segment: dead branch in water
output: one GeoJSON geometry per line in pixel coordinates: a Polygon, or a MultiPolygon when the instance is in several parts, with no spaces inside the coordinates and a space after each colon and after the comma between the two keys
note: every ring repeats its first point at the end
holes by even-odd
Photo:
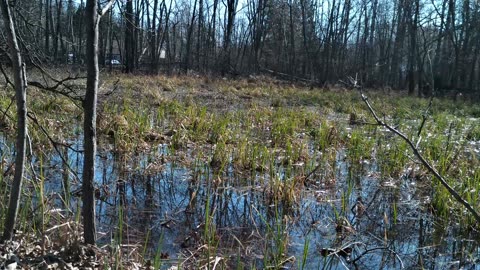
{"type": "Polygon", "coordinates": [[[386,128],[401,138],[409,145],[412,150],[414,154],[427,169],[430,173],[434,175],[437,180],[443,185],[454,199],[465,207],[473,216],[478,223],[480,223],[480,216],[478,212],[465,200],[461,196],[457,191],[450,186],[442,175],[425,159],[411,140],[407,136],[397,129],[391,126],[384,121],[379,118],[376,112],[368,100],[368,98],[363,92],[362,87],[359,86],[357,80],[349,77],[350,84],[355,88],[360,91],[361,97],[364,102],[367,106],[370,112],[374,118],[378,125],[382,126],[386,128]]]}

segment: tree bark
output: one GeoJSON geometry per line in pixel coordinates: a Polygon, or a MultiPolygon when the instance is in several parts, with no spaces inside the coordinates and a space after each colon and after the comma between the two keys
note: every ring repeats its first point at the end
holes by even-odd
{"type": "Polygon", "coordinates": [[[50,27],[49,29],[50,23],[49,25],[50,17],[50,13],[51,9],[50,0],[46,0],[45,11],[45,30],[44,34],[45,42],[45,53],[47,57],[50,53],[49,39],[50,31],[50,27]]]}
{"type": "Polygon", "coordinates": [[[183,65],[184,65],[183,68],[184,72],[187,73],[190,67],[190,63],[191,45],[191,39],[193,31],[196,14],[196,12],[197,0],[194,0],[194,3],[192,15],[190,23],[188,29],[186,44],[186,48],[185,57],[183,65]]]}
{"type": "Polygon", "coordinates": [[[199,0],[198,17],[197,39],[196,48],[197,68],[197,70],[199,70],[204,67],[201,66],[201,52],[203,45],[203,12],[204,14],[203,8],[204,4],[203,0],[199,0]]]}
{"type": "Polygon", "coordinates": [[[10,56],[12,61],[15,89],[15,94],[17,106],[17,131],[16,146],[15,169],[14,177],[10,195],[8,210],[6,217],[2,240],[11,240],[13,236],[13,232],[16,221],[20,199],[24,174],[26,147],[27,125],[26,77],[25,70],[15,30],[15,27],[10,9],[8,5],[8,0],[0,0],[0,6],[6,30],[6,34],[10,51],[10,56]]]}
{"type": "Polygon", "coordinates": [[[295,41],[295,33],[294,28],[295,30],[294,22],[293,7],[294,3],[290,0],[288,4],[289,8],[289,20],[290,40],[290,46],[289,71],[291,75],[296,75],[296,62],[295,41]]]}
{"type": "Polygon", "coordinates": [[[54,37],[54,45],[53,43],[54,49],[54,61],[57,62],[59,57],[58,53],[59,41],[60,39],[61,41],[61,20],[62,4],[62,0],[56,0],[56,27],[54,37]]]}
{"type": "Polygon", "coordinates": [[[216,20],[217,12],[218,0],[214,0],[213,3],[213,10],[211,19],[209,25],[209,31],[208,29],[209,37],[208,54],[206,57],[206,66],[209,67],[209,62],[210,58],[211,58],[215,59],[216,57],[216,28],[216,20]]]}
{"type": "Polygon", "coordinates": [[[400,67],[401,61],[402,63],[403,47],[406,27],[405,26],[405,0],[400,0],[398,4],[397,11],[397,20],[396,31],[393,50],[391,58],[390,79],[389,84],[396,88],[399,88],[403,86],[401,78],[402,78],[402,71],[400,67]]]}
{"type": "Polygon", "coordinates": [[[227,22],[223,47],[223,58],[222,60],[223,62],[221,70],[222,76],[231,69],[230,56],[230,49],[231,41],[233,30],[235,18],[237,2],[236,0],[228,0],[226,1],[227,9],[227,22]]]}
{"type": "MultiPolygon", "coordinates": [[[[158,73],[158,58],[156,53],[157,51],[157,46],[156,25],[156,20],[158,4],[158,0],[154,0],[152,19],[149,31],[150,52],[151,54],[151,64],[150,71],[153,75],[158,73]]],[[[147,7],[147,14],[149,9],[147,7]]]]}
{"type": "Polygon", "coordinates": [[[85,17],[87,41],[86,42],[86,55],[87,77],[85,100],[83,105],[84,109],[84,158],[83,171],[82,194],[83,205],[82,209],[84,229],[84,237],[85,243],[94,245],[96,240],[95,215],[94,181],[95,171],[96,141],[96,119],[97,97],[99,73],[98,62],[98,27],[97,0],[87,0],[85,17]]]}
{"type": "Polygon", "coordinates": [[[126,19],[125,46],[125,73],[129,73],[133,72],[134,66],[134,54],[135,46],[134,34],[135,28],[134,23],[133,4],[133,0],[127,0],[126,2],[125,21],[126,19]]]}
{"type": "Polygon", "coordinates": [[[113,13],[111,10],[109,13],[109,20],[108,39],[109,46],[108,51],[109,49],[108,57],[106,57],[108,60],[108,64],[109,72],[112,72],[113,68],[112,62],[113,58],[113,44],[114,40],[113,35],[114,37],[113,28],[113,13]]]}
{"type": "Polygon", "coordinates": [[[410,42],[410,47],[408,59],[408,94],[412,96],[415,91],[415,66],[417,54],[417,40],[416,38],[417,34],[419,6],[419,2],[416,0],[413,1],[415,2],[411,1],[408,5],[409,18],[410,24],[409,22],[410,42]]]}

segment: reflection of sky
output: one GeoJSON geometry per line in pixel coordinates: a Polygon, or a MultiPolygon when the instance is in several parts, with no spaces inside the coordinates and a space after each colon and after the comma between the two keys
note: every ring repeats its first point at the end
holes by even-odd
{"type": "MultiPolygon", "coordinates": [[[[196,227],[204,223],[207,196],[215,210],[212,219],[225,246],[236,246],[238,238],[256,255],[261,256],[267,248],[275,252],[275,237],[284,235],[288,242],[287,254],[295,256],[297,260],[293,265],[297,266],[301,259],[306,239],[310,242],[306,269],[329,267],[333,269],[345,269],[338,257],[332,256],[323,259],[319,254],[323,248],[338,248],[350,245],[354,248],[353,257],[359,256],[367,249],[383,248],[367,253],[357,264],[362,269],[377,268],[387,257],[386,268],[398,268],[398,261],[390,250],[395,251],[407,268],[416,266],[419,254],[423,256],[427,269],[435,262],[440,268],[453,261],[466,258],[468,251],[476,258],[480,252],[473,242],[461,240],[469,236],[451,229],[443,231],[433,226],[435,220],[425,211],[424,198],[416,183],[408,179],[382,179],[377,176],[349,178],[350,165],[345,161],[344,150],[337,155],[336,182],[330,187],[307,187],[296,194],[298,204],[288,218],[281,215],[282,207],[277,208],[279,215],[275,218],[275,207],[268,205],[265,195],[265,188],[260,184],[268,179],[268,175],[257,173],[255,182],[237,175],[230,168],[228,176],[222,176],[223,181],[218,189],[211,190],[212,173],[205,162],[197,162],[196,167],[189,169],[169,156],[168,145],[162,145],[150,154],[134,156],[122,163],[112,152],[99,151],[96,161],[96,182],[98,187],[107,186],[108,197],[101,188],[101,199],[97,201],[98,230],[101,234],[99,242],[110,243],[117,233],[118,217],[120,202],[118,179],[125,182],[124,227],[124,242],[141,245],[146,235],[150,233],[149,248],[154,253],[162,236],[161,249],[175,259],[184,249],[180,248],[184,240],[196,232],[203,233],[196,227]],[[347,195],[345,216],[357,232],[349,234],[337,234],[335,220],[342,208],[342,197],[347,195]],[[162,154],[168,161],[158,173],[152,174],[146,170],[153,162],[157,162],[162,154]],[[366,215],[358,217],[351,211],[359,196],[367,207],[366,215]],[[196,203],[192,204],[191,212],[186,210],[196,191],[196,203]],[[150,191],[152,200],[151,206],[146,203],[150,191]],[[269,239],[269,244],[265,246],[262,241],[265,236],[269,239]],[[463,255],[458,253],[459,245],[465,250],[463,255]],[[395,202],[397,214],[392,209],[395,202]],[[275,232],[278,228],[284,231],[279,233],[275,232]],[[283,226],[277,227],[279,221],[283,226]]],[[[56,154],[44,165],[46,194],[61,193],[62,173],[62,161],[56,154]]],[[[69,166],[81,173],[82,154],[68,150],[69,166]]],[[[365,166],[363,176],[377,170],[375,163],[365,166]]],[[[80,183],[72,184],[71,190],[79,190],[80,183]]],[[[71,148],[82,149],[82,144],[74,143],[71,148]]],[[[283,168],[278,168],[278,175],[282,176],[283,168]]]]}

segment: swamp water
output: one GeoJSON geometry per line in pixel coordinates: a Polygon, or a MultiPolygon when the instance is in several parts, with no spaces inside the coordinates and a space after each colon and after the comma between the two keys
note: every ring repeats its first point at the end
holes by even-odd
{"type": "MultiPolygon", "coordinates": [[[[168,144],[159,144],[146,154],[122,157],[109,150],[100,150],[97,159],[97,223],[99,235],[99,245],[121,245],[124,255],[136,250],[152,258],[161,258],[162,270],[176,264],[193,270],[208,265],[226,265],[226,269],[264,269],[468,269],[479,269],[480,251],[475,233],[458,230],[450,224],[436,219],[430,208],[431,190],[426,183],[404,177],[397,179],[382,179],[375,163],[364,162],[359,165],[351,166],[345,157],[345,151],[337,152],[330,177],[321,177],[322,168],[308,179],[296,182],[295,175],[309,173],[317,164],[297,164],[288,168],[281,162],[269,165],[275,167],[273,174],[259,169],[249,174],[240,173],[231,165],[220,174],[208,160],[188,158],[195,155],[192,150],[178,151],[171,149],[168,144]]],[[[74,212],[80,206],[78,192],[80,185],[68,171],[62,158],[55,156],[45,163],[45,193],[60,209],[66,204],[57,198],[64,197],[65,183],[69,183],[69,207],[74,212]]],[[[82,154],[73,150],[82,146],[75,142],[70,150],[65,151],[65,160],[74,171],[81,172],[82,154]]]]}

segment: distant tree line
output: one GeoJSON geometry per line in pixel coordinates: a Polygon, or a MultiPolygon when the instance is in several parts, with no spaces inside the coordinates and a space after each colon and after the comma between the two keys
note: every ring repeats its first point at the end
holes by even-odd
{"type": "MultiPolygon", "coordinates": [[[[375,87],[390,87],[394,89],[408,89],[410,94],[429,95],[433,88],[478,92],[480,83],[480,2],[473,0],[244,0],[122,0],[116,2],[113,8],[100,23],[99,50],[99,63],[106,68],[113,68],[112,59],[118,59],[124,72],[187,72],[191,70],[201,73],[228,75],[244,75],[267,72],[324,83],[334,83],[348,75],[358,75],[364,85],[375,87]]],[[[50,64],[72,63],[83,64],[87,34],[84,20],[85,6],[84,0],[16,0],[13,11],[22,48],[29,56],[27,61],[39,61],[50,64]]],[[[2,50],[6,51],[6,45],[2,44],[2,50]]]]}

